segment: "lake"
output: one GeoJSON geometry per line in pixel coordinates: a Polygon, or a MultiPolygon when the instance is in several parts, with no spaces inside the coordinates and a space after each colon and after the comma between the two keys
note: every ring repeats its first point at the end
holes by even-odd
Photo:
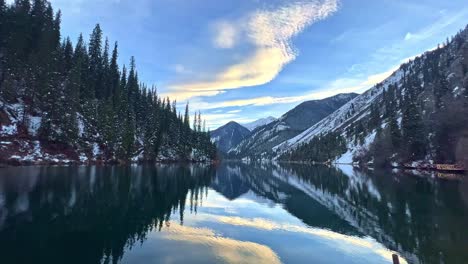
{"type": "Polygon", "coordinates": [[[24,167],[0,169],[0,263],[256,263],[392,263],[392,254],[398,254],[402,263],[468,263],[468,183],[466,179],[450,181],[404,174],[400,172],[355,170],[350,166],[332,167],[291,164],[260,164],[222,163],[218,165],[170,165],[114,167],[83,166],[69,167],[24,167]]]}

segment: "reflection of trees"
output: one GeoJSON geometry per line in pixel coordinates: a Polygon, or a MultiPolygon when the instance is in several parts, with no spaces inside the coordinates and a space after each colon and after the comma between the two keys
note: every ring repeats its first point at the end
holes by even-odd
{"type": "Polygon", "coordinates": [[[341,217],[350,222],[365,234],[371,236],[388,247],[404,254],[410,261],[423,263],[462,263],[468,259],[468,225],[468,211],[462,200],[458,187],[459,182],[435,181],[423,178],[400,175],[396,177],[387,171],[379,171],[367,173],[355,170],[344,173],[333,168],[307,166],[294,164],[284,166],[286,177],[298,177],[303,185],[310,185],[309,189],[320,190],[319,195],[314,198],[333,210],[341,217]]]}
{"type": "Polygon", "coordinates": [[[403,175],[393,175],[387,171],[366,172],[354,170],[346,166],[345,171],[324,166],[311,166],[298,164],[266,165],[259,164],[251,165],[231,163],[222,165],[217,172],[216,183],[212,187],[227,197],[237,197],[247,192],[247,188],[259,195],[277,203],[283,204],[284,208],[310,226],[329,229],[344,234],[371,236],[387,247],[403,254],[410,262],[429,263],[463,263],[468,257],[468,228],[468,207],[464,204],[462,196],[466,195],[461,186],[466,183],[433,180],[403,175]],[[243,186],[243,189],[221,188],[233,182],[240,182],[235,186],[243,186]]]}
{"type": "Polygon", "coordinates": [[[148,232],[155,228],[161,228],[165,221],[169,221],[171,212],[179,210],[182,223],[186,199],[190,199],[191,209],[196,211],[197,206],[213,177],[215,172],[212,167],[194,166],[190,167],[172,166],[158,167],[87,167],[35,169],[36,176],[32,177],[14,174],[10,176],[0,177],[0,206],[0,252],[5,263],[37,263],[41,260],[47,260],[47,263],[82,263],[117,262],[123,255],[125,249],[145,240],[148,232]],[[34,183],[29,181],[34,178],[34,183]]]}

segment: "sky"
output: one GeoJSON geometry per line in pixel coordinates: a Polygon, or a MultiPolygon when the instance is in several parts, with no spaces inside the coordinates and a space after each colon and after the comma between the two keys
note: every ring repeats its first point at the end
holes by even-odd
{"type": "Polygon", "coordinates": [[[81,32],[88,37],[96,23],[100,24],[105,34],[111,42],[119,41],[120,63],[127,64],[131,56],[135,56],[140,80],[157,88],[159,94],[176,99],[182,111],[184,103],[189,102],[191,110],[200,110],[209,127],[213,129],[231,120],[244,123],[268,116],[278,117],[303,101],[325,98],[339,93],[362,92],[389,76],[402,62],[433,48],[466,26],[468,19],[468,6],[464,0],[266,0],[51,0],[54,9],[62,9],[62,36],[70,36],[74,43],[81,32]]]}

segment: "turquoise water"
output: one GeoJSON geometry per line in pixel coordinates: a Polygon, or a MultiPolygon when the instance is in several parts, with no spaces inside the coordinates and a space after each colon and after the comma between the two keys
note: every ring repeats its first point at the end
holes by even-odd
{"type": "Polygon", "coordinates": [[[388,172],[359,171],[347,166],[335,168],[321,166],[224,163],[217,166],[207,165],[172,165],[116,167],[29,167],[0,169],[0,263],[391,263],[392,254],[399,254],[401,263],[468,263],[468,184],[464,181],[445,181],[388,172]]]}

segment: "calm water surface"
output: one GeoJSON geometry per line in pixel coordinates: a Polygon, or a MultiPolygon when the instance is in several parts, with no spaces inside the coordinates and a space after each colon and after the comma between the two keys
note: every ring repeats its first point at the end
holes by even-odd
{"type": "Polygon", "coordinates": [[[220,165],[103,167],[33,167],[0,169],[0,263],[281,263],[391,263],[391,255],[397,252],[402,263],[468,263],[468,181],[444,181],[388,172],[365,172],[346,167],[332,168],[301,165],[290,165],[225,163],[220,165]]]}

